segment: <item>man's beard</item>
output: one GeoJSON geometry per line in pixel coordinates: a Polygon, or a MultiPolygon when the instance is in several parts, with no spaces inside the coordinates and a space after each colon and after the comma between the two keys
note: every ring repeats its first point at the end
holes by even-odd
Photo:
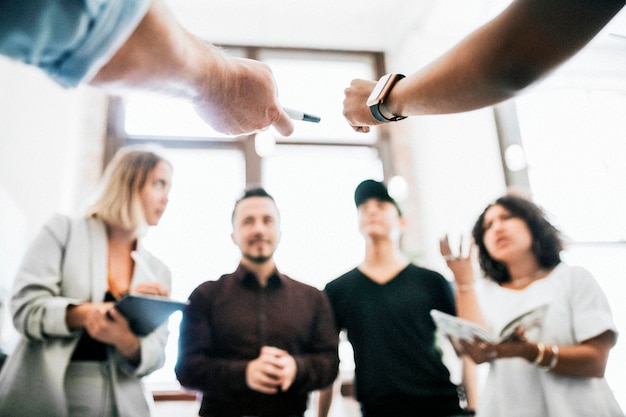
{"type": "Polygon", "coordinates": [[[262,255],[254,256],[250,254],[244,252],[243,257],[249,261],[255,264],[262,264],[272,259],[272,255],[262,255]]]}

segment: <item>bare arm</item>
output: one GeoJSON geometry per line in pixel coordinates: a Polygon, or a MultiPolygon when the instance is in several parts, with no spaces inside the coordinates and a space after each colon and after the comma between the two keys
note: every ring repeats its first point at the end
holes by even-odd
{"type": "Polygon", "coordinates": [[[474,285],[474,273],[472,265],[472,259],[473,247],[470,247],[468,255],[462,255],[463,251],[463,246],[459,247],[459,256],[454,255],[449,243],[448,236],[446,236],[440,240],[440,252],[446,261],[447,265],[453,273],[455,282],[455,296],[456,300],[457,316],[484,326],[485,322],[481,312],[474,285]]]}
{"type": "MultiPolygon", "coordinates": [[[[510,6],[498,16],[475,31],[441,57],[424,68],[398,82],[391,92],[386,103],[392,114],[404,116],[463,112],[495,104],[512,97],[526,87],[545,76],[580,50],[617,14],[624,4],[624,0],[611,0],[599,2],[590,0],[514,0],[510,6]]],[[[344,103],[344,114],[352,126],[369,126],[379,124],[371,115],[365,103],[374,85],[372,81],[354,80],[346,92],[344,103]]]]}
{"type": "Polygon", "coordinates": [[[332,385],[328,387],[319,391],[318,408],[318,417],[327,417],[332,403],[333,394],[334,386],[332,385]]]}
{"type": "Polygon", "coordinates": [[[467,403],[467,407],[471,410],[476,410],[478,406],[479,396],[479,390],[476,364],[470,358],[465,355],[461,357],[462,362],[463,382],[467,403]]]}
{"type": "Polygon", "coordinates": [[[559,346],[558,361],[553,371],[559,373],[567,375],[586,377],[603,377],[605,373],[607,363],[610,350],[616,343],[616,334],[611,331],[607,331],[598,336],[583,342],[579,345],[575,346],[559,346]]]}
{"type": "Polygon", "coordinates": [[[604,377],[606,366],[610,349],[616,344],[616,334],[612,331],[607,331],[595,337],[584,341],[576,345],[558,345],[555,350],[554,345],[545,345],[540,349],[544,353],[540,353],[539,343],[527,342],[522,335],[519,340],[493,345],[478,341],[472,343],[460,341],[465,351],[477,364],[488,360],[485,355],[485,351],[496,351],[496,359],[505,358],[520,357],[539,366],[548,367],[551,372],[578,377],[604,377]],[[539,359],[539,363],[534,363],[539,359]]]}
{"type": "MultiPolygon", "coordinates": [[[[440,252],[446,261],[448,266],[453,273],[455,281],[455,295],[457,312],[457,316],[480,324],[485,325],[475,291],[474,282],[474,273],[472,265],[472,260],[473,246],[471,246],[467,256],[462,255],[463,251],[462,239],[458,251],[458,256],[454,255],[449,243],[448,235],[440,240],[440,252]]],[[[462,355],[463,387],[464,385],[468,408],[474,410],[477,408],[479,399],[478,393],[479,391],[476,366],[473,360],[465,355],[462,355]]],[[[456,350],[459,346],[457,340],[452,341],[456,350]]],[[[458,354],[464,353],[458,350],[458,354]]]]}
{"type": "Polygon", "coordinates": [[[179,24],[160,0],[154,0],[148,12],[132,35],[107,64],[103,66],[89,84],[107,89],[139,89],[159,92],[192,100],[199,115],[218,131],[235,135],[259,130],[272,125],[284,136],[293,132],[293,125],[280,106],[272,73],[268,66],[258,61],[227,57],[214,46],[206,44],[187,31],[179,24]]]}

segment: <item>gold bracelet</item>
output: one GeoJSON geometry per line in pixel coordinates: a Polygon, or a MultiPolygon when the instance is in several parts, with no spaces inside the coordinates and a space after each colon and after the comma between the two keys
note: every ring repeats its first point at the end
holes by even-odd
{"type": "Polygon", "coordinates": [[[555,368],[557,366],[558,360],[559,350],[557,345],[552,345],[552,348],[553,356],[551,359],[547,370],[551,370],[555,368]]]}
{"type": "Polygon", "coordinates": [[[539,342],[536,344],[538,349],[538,353],[534,361],[533,360],[533,364],[538,365],[543,361],[545,352],[545,346],[543,343],[539,342]]]}
{"type": "Polygon", "coordinates": [[[543,365],[539,365],[539,366],[543,371],[547,372],[553,369],[556,367],[558,360],[558,353],[559,351],[557,346],[556,345],[552,345],[550,346],[551,356],[548,364],[544,366],[543,365]]]}

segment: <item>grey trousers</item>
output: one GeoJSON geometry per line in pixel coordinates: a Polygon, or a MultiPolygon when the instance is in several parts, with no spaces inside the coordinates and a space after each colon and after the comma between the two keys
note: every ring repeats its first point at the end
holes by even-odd
{"type": "Polygon", "coordinates": [[[76,361],[69,364],[65,379],[65,391],[68,404],[69,417],[117,417],[117,415],[111,382],[110,373],[106,362],[76,361]]]}

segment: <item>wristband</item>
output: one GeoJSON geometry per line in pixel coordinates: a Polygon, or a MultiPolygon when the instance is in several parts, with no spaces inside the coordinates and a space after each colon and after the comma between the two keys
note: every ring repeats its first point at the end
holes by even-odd
{"type": "Polygon", "coordinates": [[[397,82],[406,77],[401,74],[390,74],[383,75],[372,91],[366,102],[367,105],[370,109],[372,116],[378,121],[384,123],[393,122],[405,119],[407,116],[398,116],[391,113],[386,107],[385,101],[387,98],[392,88],[397,82]]]}
{"type": "Polygon", "coordinates": [[[551,347],[552,353],[552,357],[550,361],[549,365],[543,368],[546,372],[551,370],[555,368],[557,366],[558,360],[559,350],[557,345],[552,345],[551,347]]]}
{"type": "Polygon", "coordinates": [[[545,346],[543,343],[539,342],[536,344],[538,349],[538,353],[534,361],[533,360],[533,364],[538,365],[543,361],[545,352],[545,346]]]}

